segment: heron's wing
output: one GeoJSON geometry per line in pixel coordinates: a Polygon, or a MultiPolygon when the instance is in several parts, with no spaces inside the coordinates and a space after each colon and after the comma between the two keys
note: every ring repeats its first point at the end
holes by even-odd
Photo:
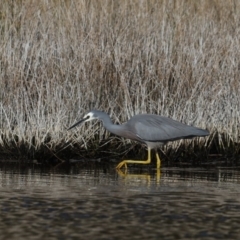
{"type": "Polygon", "coordinates": [[[204,136],[208,135],[208,131],[198,128],[187,125],[169,118],[156,115],[142,114],[144,115],[137,115],[132,118],[129,123],[134,130],[136,135],[143,140],[147,141],[160,142],[164,142],[171,141],[184,138],[191,138],[197,136],[204,136]]]}

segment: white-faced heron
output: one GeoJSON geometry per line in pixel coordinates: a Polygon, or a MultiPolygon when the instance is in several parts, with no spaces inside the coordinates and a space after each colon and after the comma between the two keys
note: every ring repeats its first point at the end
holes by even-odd
{"type": "MultiPolygon", "coordinates": [[[[110,132],[116,135],[147,144],[148,150],[148,156],[147,160],[143,161],[139,160],[124,160],[119,163],[116,168],[119,169],[123,166],[127,167],[127,163],[150,164],[151,160],[151,149],[155,149],[169,141],[173,141],[181,139],[187,139],[195,137],[203,137],[209,135],[208,131],[196,127],[190,126],[174,120],[170,118],[152,114],[141,114],[133,116],[131,119],[121,125],[117,125],[113,124],[109,116],[104,112],[96,110],[92,110],[84,116],[82,120],[79,121],[69,128],[68,130],[71,129],[81,123],[93,120],[94,119],[98,119],[102,121],[104,127],[110,132]]],[[[161,162],[158,154],[156,150],[157,168],[160,168],[161,162]]]]}

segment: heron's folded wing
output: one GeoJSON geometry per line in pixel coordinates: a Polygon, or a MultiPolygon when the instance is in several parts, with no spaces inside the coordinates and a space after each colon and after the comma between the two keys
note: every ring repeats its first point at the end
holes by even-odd
{"type": "Polygon", "coordinates": [[[187,125],[169,118],[164,117],[155,115],[154,115],[144,118],[140,118],[135,120],[134,128],[137,134],[142,140],[149,141],[155,141],[164,142],[171,141],[184,138],[191,138],[195,136],[205,136],[209,133],[205,130],[187,125]]]}

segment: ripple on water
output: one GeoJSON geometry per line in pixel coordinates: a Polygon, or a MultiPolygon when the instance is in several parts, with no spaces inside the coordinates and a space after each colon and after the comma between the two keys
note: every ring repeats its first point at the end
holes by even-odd
{"type": "Polygon", "coordinates": [[[227,169],[208,171],[193,169],[188,170],[174,169],[163,169],[161,173],[152,171],[143,173],[134,171],[127,174],[115,172],[113,168],[107,170],[95,169],[73,169],[52,171],[27,168],[23,171],[5,169],[0,171],[0,182],[1,192],[0,196],[1,216],[0,226],[2,239],[28,238],[35,239],[50,238],[69,239],[140,239],[157,239],[162,238],[169,239],[238,239],[240,233],[239,229],[240,193],[240,172],[227,169]]]}

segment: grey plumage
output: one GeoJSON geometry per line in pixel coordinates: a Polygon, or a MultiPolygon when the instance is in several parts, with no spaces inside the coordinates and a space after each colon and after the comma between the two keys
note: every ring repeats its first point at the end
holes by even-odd
{"type": "Polygon", "coordinates": [[[165,143],[169,141],[174,141],[176,140],[190,138],[198,136],[205,136],[209,134],[208,131],[198,128],[187,125],[169,118],[157,115],[147,114],[140,114],[142,115],[137,115],[131,118],[127,123],[128,127],[129,125],[132,130],[133,128],[135,133],[139,136],[143,142],[147,141],[154,142],[161,142],[165,143]]]}
{"type": "MultiPolygon", "coordinates": [[[[73,125],[70,129],[83,122],[89,121],[94,119],[98,119],[102,121],[105,128],[112,133],[117,135],[123,137],[133,140],[145,143],[148,147],[148,152],[153,148],[159,147],[159,145],[167,143],[169,141],[173,141],[181,139],[186,139],[196,137],[203,137],[209,135],[209,131],[195,127],[187,125],[169,118],[157,115],[151,114],[141,114],[133,116],[130,120],[125,123],[121,125],[114,125],[111,120],[109,116],[104,112],[96,110],[93,110],[86,114],[82,120],[73,125]]],[[[124,160],[116,167],[119,168],[123,166],[127,167],[127,163],[134,163],[135,160],[124,160]]],[[[145,164],[150,162],[149,158],[147,161],[141,161],[141,163],[145,164]]],[[[159,157],[159,168],[160,166],[160,158],[156,152],[157,160],[159,157]]],[[[136,161],[135,162],[140,163],[140,161],[136,161]]],[[[149,153],[149,157],[150,159],[150,152],[149,153]]]]}

